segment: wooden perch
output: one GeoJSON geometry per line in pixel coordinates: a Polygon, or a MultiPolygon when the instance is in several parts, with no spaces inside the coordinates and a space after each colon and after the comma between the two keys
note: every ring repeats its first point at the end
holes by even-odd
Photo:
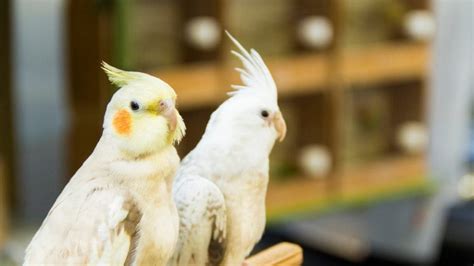
{"type": "Polygon", "coordinates": [[[301,265],[303,261],[303,252],[301,247],[295,244],[284,242],[273,246],[254,255],[247,259],[244,264],[249,266],[272,265],[301,265]]]}

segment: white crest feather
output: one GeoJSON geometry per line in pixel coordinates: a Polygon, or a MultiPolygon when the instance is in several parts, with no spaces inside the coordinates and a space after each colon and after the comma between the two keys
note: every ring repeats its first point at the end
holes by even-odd
{"type": "Polygon", "coordinates": [[[235,70],[240,73],[240,77],[243,85],[232,85],[232,87],[235,91],[229,93],[229,95],[233,95],[243,91],[249,91],[247,90],[257,91],[266,94],[277,102],[277,90],[276,85],[270,72],[258,52],[253,49],[248,52],[230,33],[226,31],[226,34],[235,45],[240,52],[234,51],[230,52],[238,58],[239,58],[243,65],[243,68],[236,68],[235,70]]]}

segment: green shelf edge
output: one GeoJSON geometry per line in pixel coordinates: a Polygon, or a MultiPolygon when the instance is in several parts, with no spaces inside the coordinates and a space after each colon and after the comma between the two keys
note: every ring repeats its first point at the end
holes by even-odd
{"type": "Polygon", "coordinates": [[[402,188],[391,189],[387,189],[376,192],[369,192],[365,195],[359,195],[352,197],[339,197],[336,195],[325,200],[310,201],[283,208],[280,210],[267,214],[267,224],[273,224],[285,222],[316,214],[321,215],[346,209],[366,207],[376,202],[394,200],[409,197],[432,195],[437,189],[436,182],[426,179],[421,182],[415,182],[402,188]]]}

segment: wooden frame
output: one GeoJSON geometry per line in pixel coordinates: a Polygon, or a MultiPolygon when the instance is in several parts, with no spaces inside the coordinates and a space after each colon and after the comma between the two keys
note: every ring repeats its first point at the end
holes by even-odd
{"type": "Polygon", "coordinates": [[[4,169],[4,163],[2,159],[2,157],[0,157],[0,250],[1,250],[8,236],[8,235],[9,213],[6,199],[5,179],[6,177],[4,169]]]}
{"type": "Polygon", "coordinates": [[[67,4],[67,48],[68,58],[69,102],[72,110],[71,119],[71,126],[68,136],[68,177],[74,173],[91,153],[101,134],[103,115],[111,92],[111,88],[104,74],[100,68],[101,61],[110,61],[113,52],[111,48],[113,31],[112,24],[112,11],[113,7],[111,1],[77,1],[69,0],[67,4]]]}
{"type": "Polygon", "coordinates": [[[0,141],[0,249],[3,243],[6,239],[9,219],[9,210],[14,200],[14,196],[13,167],[14,163],[13,156],[13,140],[11,104],[11,88],[10,37],[11,2],[8,0],[0,1],[0,40],[0,57],[4,61],[0,65],[0,79],[2,82],[2,90],[0,90],[0,123],[2,126],[2,131],[0,141]]]}

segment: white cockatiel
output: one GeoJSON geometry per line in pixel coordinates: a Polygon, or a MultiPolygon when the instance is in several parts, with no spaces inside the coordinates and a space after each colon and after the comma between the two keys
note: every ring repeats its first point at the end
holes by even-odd
{"type": "Polygon", "coordinates": [[[171,190],[173,178],[179,165],[179,158],[173,144],[180,141],[184,134],[185,127],[181,117],[175,108],[176,94],[170,86],[159,79],[143,73],[122,71],[104,63],[103,67],[111,82],[121,88],[113,96],[107,108],[103,125],[103,133],[94,151],[72,178],[64,189],[26,250],[25,265],[166,265],[174,250],[178,235],[179,221],[171,190]]]}
{"type": "Polygon", "coordinates": [[[267,186],[269,179],[269,156],[276,139],[283,140],[286,133],[286,125],[278,106],[276,85],[268,69],[259,54],[254,50],[247,52],[231,35],[227,33],[240,52],[231,51],[242,61],[244,68],[236,68],[244,85],[232,86],[236,90],[230,93],[231,97],[218,107],[212,115],[202,138],[196,147],[183,160],[176,176],[173,193],[180,217],[180,233],[176,252],[168,265],[241,265],[263,234],[265,223],[265,201],[267,186]]]}

